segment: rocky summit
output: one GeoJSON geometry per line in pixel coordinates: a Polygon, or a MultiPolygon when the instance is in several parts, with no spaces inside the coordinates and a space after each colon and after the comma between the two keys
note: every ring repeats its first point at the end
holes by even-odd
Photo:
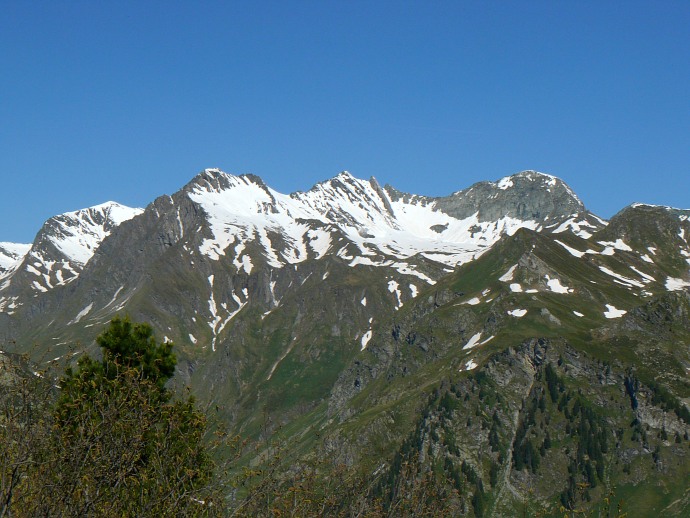
{"type": "Polygon", "coordinates": [[[690,503],[690,211],[640,204],[629,205],[607,222],[591,213],[562,179],[529,170],[436,198],[410,194],[344,172],[303,192],[280,194],[254,175],[235,176],[207,168],[172,196],[161,196],[141,210],[110,203],[50,218],[30,245],[0,243],[0,348],[7,353],[28,353],[34,362],[69,364],[94,348],[94,337],[118,314],[151,323],[161,341],[172,341],[179,362],[171,383],[189,387],[201,402],[218,405],[227,427],[243,436],[280,441],[290,445],[281,468],[287,475],[301,461],[329,458],[367,474],[379,483],[400,481],[401,458],[412,458],[454,493],[458,509],[469,515],[514,516],[516,508],[532,514],[598,508],[613,493],[631,516],[688,516],[690,503]]]}

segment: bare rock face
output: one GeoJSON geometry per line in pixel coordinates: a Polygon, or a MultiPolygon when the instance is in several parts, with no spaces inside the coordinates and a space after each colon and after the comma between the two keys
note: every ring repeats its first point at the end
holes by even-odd
{"type": "MultiPolygon", "coordinates": [[[[479,222],[495,221],[505,217],[521,220],[532,220],[542,223],[554,223],[572,215],[585,212],[584,205],[564,182],[558,178],[533,171],[524,171],[495,182],[479,182],[466,189],[441,198],[422,198],[428,203],[435,203],[439,210],[455,218],[464,219],[478,213],[479,222]]],[[[413,197],[387,186],[387,190],[394,199],[413,197]]]]}

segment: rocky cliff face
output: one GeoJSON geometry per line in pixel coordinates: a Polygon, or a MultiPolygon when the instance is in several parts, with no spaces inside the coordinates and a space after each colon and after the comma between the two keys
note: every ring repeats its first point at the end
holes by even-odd
{"type": "Polygon", "coordinates": [[[467,189],[437,200],[439,208],[453,217],[466,218],[477,212],[479,222],[494,221],[506,217],[524,220],[534,220],[544,224],[560,222],[567,216],[586,213],[584,205],[570,188],[561,179],[533,171],[525,171],[496,182],[480,182],[467,189]]]}

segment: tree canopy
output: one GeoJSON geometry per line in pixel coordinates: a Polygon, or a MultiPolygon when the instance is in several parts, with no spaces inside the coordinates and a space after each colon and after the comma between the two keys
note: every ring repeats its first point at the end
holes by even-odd
{"type": "MultiPolygon", "coordinates": [[[[154,516],[206,515],[213,495],[209,487],[214,467],[208,449],[206,416],[197,409],[193,397],[178,398],[164,386],[174,373],[175,359],[171,344],[156,342],[150,325],[131,322],[128,318],[116,318],[96,340],[103,350],[101,361],[86,356],[79,360],[77,369],[67,369],[55,393],[47,379],[42,385],[43,391],[21,390],[24,400],[14,394],[3,402],[14,411],[4,415],[13,419],[15,435],[0,438],[5,459],[0,476],[0,516],[154,516]],[[48,396],[45,402],[31,400],[32,393],[48,396]]],[[[34,385],[41,385],[41,378],[28,376],[34,385]]]]}

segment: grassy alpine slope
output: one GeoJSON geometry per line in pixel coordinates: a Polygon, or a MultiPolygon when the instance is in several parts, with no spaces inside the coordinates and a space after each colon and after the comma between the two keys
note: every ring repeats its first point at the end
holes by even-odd
{"type": "MultiPolygon", "coordinates": [[[[671,232],[627,240],[610,230],[589,239],[562,235],[543,235],[522,229],[471,264],[467,264],[409,302],[377,328],[369,345],[341,376],[330,396],[327,422],[320,427],[321,442],[347,462],[363,465],[369,473],[387,472],[393,482],[396,456],[415,454],[449,490],[456,488],[459,507],[479,512],[509,516],[522,506],[535,510],[581,509],[604,499],[612,489],[625,503],[630,516],[644,516],[656,511],[681,516],[689,507],[686,481],[690,472],[690,456],[687,371],[690,364],[690,341],[690,299],[685,291],[668,291],[666,278],[683,278],[685,248],[667,237],[680,234],[677,221],[671,232]],[[650,247],[655,251],[655,261],[649,261],[650,247]]],[[[312,415],[323,422],[322,408],[312,415]]]]}

